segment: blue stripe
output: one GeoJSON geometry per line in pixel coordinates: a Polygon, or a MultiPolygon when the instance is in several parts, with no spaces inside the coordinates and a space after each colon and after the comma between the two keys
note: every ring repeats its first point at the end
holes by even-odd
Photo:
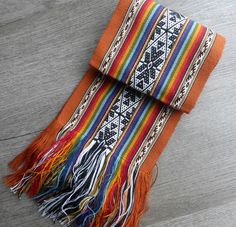
{"type": "Polygon", "coordinates": [[[151,14],[145,24],[142,31],[139,35],[139,37],[136,42],[134,48],[132,48],[132,49],[127,60],[126,60],[125,64],[122,69],[122,70],[118,76],[119,78],[122,82],[126,82],[127,78],[129,75],[145,43],[157,19],[164,8],[163,6],[157,5],[152,9],[152,10],[151,14]]]}
{"type": "Polygon", "coordinates": [[[165,89],[165,85],[166,85],[175,66],[179,58],[180,56],[181,58],[182,53],[192,34],[196,26],[196,24],[194,21],[190,20],[187,25],[173,53],[169,61],[168,62],[167,66],[164,71],[158,83],[154,88],[154,91],[152,95],[156,98],[160,98],[161,94],[161,92],[165,89]]]}

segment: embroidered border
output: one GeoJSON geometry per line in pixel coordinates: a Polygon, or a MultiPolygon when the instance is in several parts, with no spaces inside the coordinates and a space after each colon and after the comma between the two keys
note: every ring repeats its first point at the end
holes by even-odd
{"type": "Polygon", "coordinates": [[[131,28],[137,14],[142,4],[146,1],[142,0],[133,0],[127,12],[122,24],[119,29],[116,35],[111,44],[109,49],[103,59],[100,65],[99,70],[105,75],[109,68],[109,65],[111,65],[113,60],[114,60],[115,56],[119,50],[119,49],[122,45],[125,38],[129,32],[130,28],[131,28]]]}
{"type": "Polygon", "coordinates": [[[209,53],[216,37],[216,33],[211,30],[209,30],[207,34],[207,37],[205,38],[199,54],[198,54],[197,58],[194,58],[194,62],[192,65],[191,69],[187,72],[185,78],[184,76],[182,86],[179,86],[179,89],[172,101],[171,104],[175,109],[179,109],[180,110],[186,99],[192,87],[200,69],[205,60],[209,53]]]}

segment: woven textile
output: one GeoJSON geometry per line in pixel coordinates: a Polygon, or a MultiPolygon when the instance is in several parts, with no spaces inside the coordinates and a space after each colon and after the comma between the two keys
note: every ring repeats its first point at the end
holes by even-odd
{"type": "Polygon", "coordinates": [[[42,214],[65,225],[80,226],[137,226],[143,213],[147,207],[147,198],[152,182],[153,169],[163,149],[170,137],[182,114],[191,112],[211,72],[217,63],[222,53],[225,40],[221,35],[190,19],[151,0],[120,0],[111,19],[100,40],[91,58],[88,70],[66,103],[51,124],[23,151],[13,160],[8,165],[15,171],[4,180],[14,193],[20,195],[25,192],[37,203],[42,214]]]}

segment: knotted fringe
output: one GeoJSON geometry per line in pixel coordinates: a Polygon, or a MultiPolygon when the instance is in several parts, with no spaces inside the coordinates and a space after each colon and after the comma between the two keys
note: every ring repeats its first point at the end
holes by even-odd
{"type": "Polygon", "coordinates": [[[49,124],[47,128],[42,131],[33,141],[30,145],[29,145],[19,154],[10,162],[8,164],[11,169],[15,171],[15,173],[9,175],[4,178],[5,183],[10,187],[11,187],[19,182],[25,172],[33,166],[36,158],[41,152],[47,149],[52,145],[55,140],[55,136],[59,131],[62,126],[62,125],[56,118],[49,124]]]}

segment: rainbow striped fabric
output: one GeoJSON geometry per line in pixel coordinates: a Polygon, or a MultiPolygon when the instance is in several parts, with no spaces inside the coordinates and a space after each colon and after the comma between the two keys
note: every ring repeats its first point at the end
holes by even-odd
{"type": "Polygon", "coordinates": [[[137,226],[144,211],[147,197],[152,183],[152,171],[161,153],[183,112],[191,111],[209,75],[219,59],[223,49],[224,38],[211,30],[151,0],[121,0],[118,5],[90,61],[90,67],[84,77],[82,82],[57,117],[54,123],[38,139],[13,161],[15,172],[6,178],[6,183],[11,187],[11,191],[20,195],[25,192],[38,204],[42,215],[58,221],[64,225],[83,226],[137,226]],[[84,90],[77,104],[72,104],[72,100],[80,91],[84,90]],[[30,157],[28,164],[23,160],[26,156],[30,157]],[[21,158],[23,167],[17,164],[21,158]],[[59,125],[59,119],[63,119],[64,123],[59,125]]]}
{"type": "Polygon", "coordinates": [[[92,58],[90,63],[93,67],[97,68],[105,75],[107,75],[133,88],[151,96],[176,109],[180,109],[188,113],[191,109],[188,103],[184,103],[201,67],[210,51],[216,37],[216,33],[202,25],[193,21],[178,13],[162,6],[152,0],[144,1],[133,1],[134,6],[129,9],[132,19],[128,17],[124,21],[114,40],[106,54],[99,45],[95,53],[101,58],[92,58]],[[105,58],[101,59],[105,54],[105,58]]]}

